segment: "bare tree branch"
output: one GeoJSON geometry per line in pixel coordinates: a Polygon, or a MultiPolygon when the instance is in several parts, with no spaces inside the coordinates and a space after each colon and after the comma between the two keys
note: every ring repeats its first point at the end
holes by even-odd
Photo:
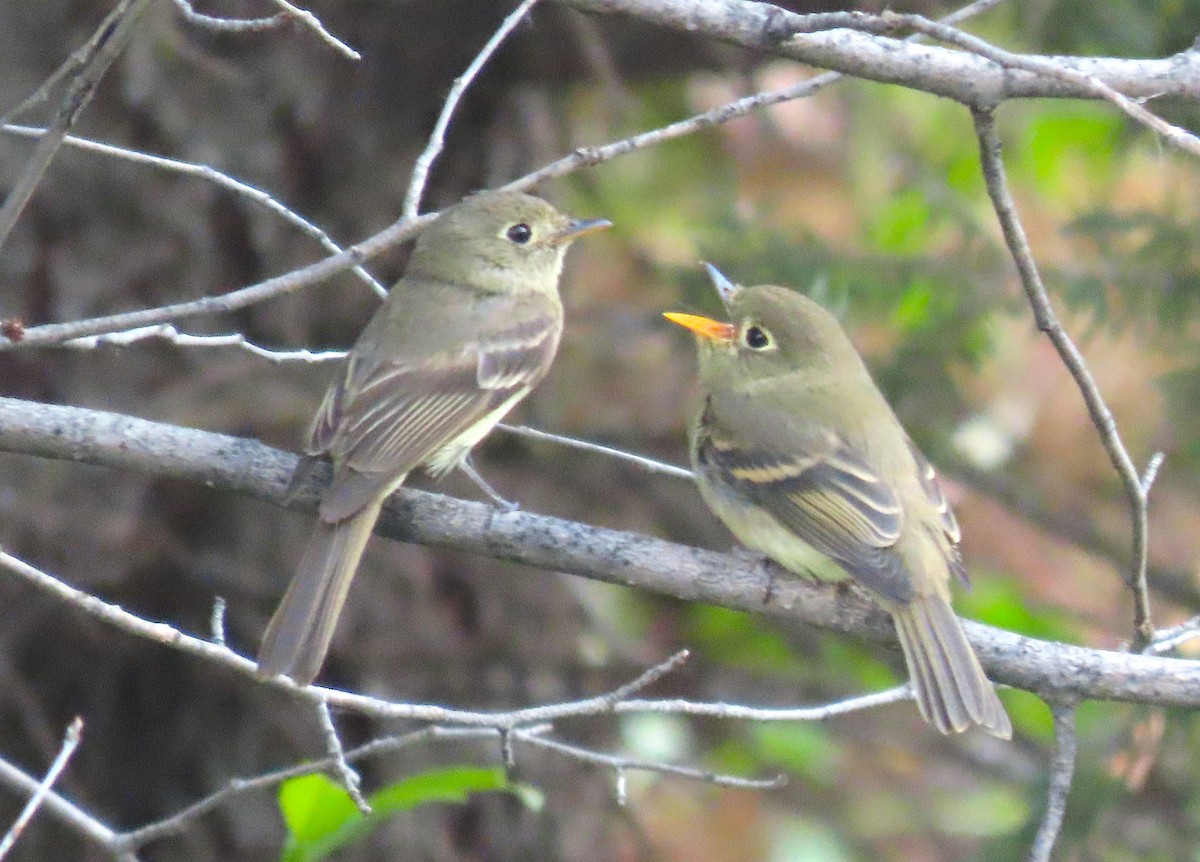
{"type": "MultiPolygon", "coordinates": [[[[325,758],[270,772],[249,778],[236,778],[217,791],[160,820],[115,836],[114,844],[133,851],[153,842],[182,833],[201,817],[244,794],[269,788],[292,778],[324,771],[336,767],[335,758],[325,758]]],[[[356,763],[369,757],[396,752],[426,741],[476,739],[495,739],[500,732],[493,728],[451,728],[431,726],[403,734],[377,739],[345,752],[345,760],[356,763]]],[[[545,727],[530,727],[522,732],[529,734],[545,731],[545,727]]]]}
{"type": "Polygon", "coordinates": [[[781,775],[766,779],[755,779],[721,774],[706,770],[653,762],[616,755],[603,754],[548,738],[519,731],[513,733],[517,739],[531,746],[555,752],[579,761],[610,768],[618,775],[629,770],[646,771],[703,781],[719,786],[747,789],[774,789],[787,784],[786,776],[781,775]]]}
{"type": "Polygon", "coordinates": [[[312,285],[345,270],[360,265],[368,259],[413,236],[437,215],[427,214],[412,220],[401,220],[359,243],[310,265],[225,294],[163,306],[84,320],[29,327],[18,338],[0,337],[0,353],[21,346],[42,346],[56,344],[74,338],[113,332],[208,314],[226,313],[312,285]]]}
{"type": "MultiPolygon", "coordinates": [[[[633,533],[609,530],[525,512],[501,514],[488,505],[405,489],[391,499],[377,528],[380,534],[404,541],[447,547],[730,608],[743,610],[894,643],[894,629],[887,616],[856,589],[795,578],[776,578],[768,591],[760,566],[739,557],[676,544],[633,533]]],[[[296,457],[252,441],[102,412],[0,398],[0,451],[82,462],[192,481],[305,511],[315,510],[321,476],[293,500],[284,500],[296,457]]],[[[1051,698],[1111,699],[1167,706],[1200,706],[1200,662],[1099,650],[1037,640],[967,621],[963,625],[991,678],[1051,698]]],[[[442,722],[469,723],[474,715],[410,709],[381,712],[385,716],[442,722]]],[[[252,675],[253,664],[205,640],[190,648],[252,675]]],[[[331,705],[374,710],[377,702],[345,693],[325,691],[331,705]]],[[[561,713],[552,708],[520,712],[520,722],[555,720],[561,713]]],[[[145,635],[166,642],[178,640],[178,632],[165,626],[148,630],[145,635]]]]}
{"type": "MultiPolygon", "coordinates": [[[[911,28],[918,32],[957,46],[992,61],[1005,69],[1026,71],[1051,79],[1059,80],[1080,86],[1092,97],[1109,101],[1130,118],[1162,136],[1173,145],[1194,155],[1200,155],[1200,139],[1183,129],[1173,125],[1147,110],[1144,106],[1114,89],[1095,76],[1064,65],[1059,60],[1036,56],[1023,56],[999,48],[945,24],[931,21],[919,15],[886,12],[879,16],[858,16],[862,20],[857,26],[888,25],[911,28]]],[[[995,105],[972,101],[965,103],[973,107],[991,108],[995,105]]],[[[853,22],[846,25],[853,27],[857,25],[853,22]]]]}
{"type": "Polygon", "coordinates": [[[190,0],[171,0],[183,18],[189,24],[213,31],[235,33],[259,32],[270,29],[275,29],[290,20],[290,16],[282,11],[271,16],[248,19],[236,19],[212,16],[196,12],[190,0]]]}
{"type": "Polygon", "coordinates": [[[1134,597],[1135,650],[1140,650],[1154,638],[1146,577],[1148,534],[1147,492],[1121,438],[1114,419],[1080,352],[1057,318],[1040,275],[1007,185],[1001,152],[1001,145],[992,114],[987,111],[974,111],[974,115],[984,179],[1002,230],[1039,329],[1047,335],[1078,387],[1102,443],[1125,488],[1132,520],[1132,552],[1126,582],[1134,597]]]}
{"type": "MultiPolygon", "coordinates": [[[[899,39],[847,29],[806,32],[839,19],[821,15],[807,16],[789,12],[768,3],[731,0],[557,0],[585,12],[631,16],[660,26],[717,39],[863,79],[902,85],[970,105],[987,106],[1018,98],[1065,98],[1088,99],[1100,97],[1089,85],[1019,68],[1008,68],[972,52],[910,43],[899,39]]],[[[1063,69],[1087,75],[1131,100],[1173,96],[1196,98],[1200,93],[1200,54],[1191,50],[1163,59],[1139,60],[1081,57],[1055,57],[1050,60],[1063,69]]],[[[1033,61],[1038,55],[1013,55],[1033,61]]]]}
{"type": "Polygon", "coordinates": [[[1144,652],[1161,655],[1177,650],[1182,645],[1200,637],[1200,615],[1193,617],[1181,624],[1156,632],[1153,641],[1144,648],[1144,652]]]}
{"type": "Polygon", "coordinates": [[[500,45],[539,0],[522,0],[518,7],[506,17],[499,27],[479,52],[465,71],[454,82],[446,98],[427,145],[415,162],[411,180],[402,205],[402,217],[415,218],[418,214],[429,172],[444,146],[445,138],[450,122],[461,99],[479,73],[500,45]]]}
{"type": "MultiPolygon", "coordinates": [[[[64,323],[44,324],[23,329],[20,339],[0,334],[0,352],[19,346],[43,346],[81,337],[120,331],[199,316],[232,311],[309,286],[349,268],[359,267],[362,262],[415,235],[436,213],[409,219],[403,218],[368,239],[317,263],[222,295],[150,309],[64,323]]],[[[503,189],[526,190],[547,179],[561,177],[579,169],[741,117],[757,108],[807,96],[841,78],[832,72],[779,91],[750,96],[693,117],[599,147],[582,148],[568,156],[505,185],[503,189]]],[[[995,0],[979,0],[943,20],[959,20],[990,7],[995,0]]],[[[136,154],[160,167],[174,168],[166,158],[136,154]]],[[[202,166],[190,166],[214,182],[222,175],[202,166]]],[[[223,183],[243,195],[245,184],[227,177],[223,183]]],[[[254,198],[264,205],[276,210],[262,192],[254,198]]],[[[321,242],[332,251],[337,248],[324,236],[321,242]]],[[[91,145],[95,150],[107,145],[91,145]]]]}
{"type": "Polygon", "coordinates": [[[81,740],[83,725],[82,718],[77,716],[67,728],[59,751],[34,793],[8,831],[0,841],[0,860],[4,859],[45,800],[52,787],[70,760],[81,740]]]}
{"type": "MultiPolygon", "coordinates": [[[[52,815],[92,842],[104,848],[119,862],[136,862],[136,855],[119,847],[118,834],[104,823],[54,791],[46,791],[42,804],[45,812],[52,815]]],[[[35,794],[38,790],[40,782],[0,757],[0,782],[24,794],[35,794]]]]}
{"type": "Polygon", "coordinates": [[[112,63],[123,50],[139,17],[148,5],[150,0],[122,0],[104,20],[87,46],[53,120],[24,166],[0,209],[0,246],[3,246],[16,222],[59,149],[65,135],[90,101],[100,81],[112,63]]]}
{"type": "Polygon", "coordinates": [[[359,774],[349,763],[344,746],[338,733],[328,702],[322,701],[317,704],[316,712],[329,759],[333,762],[332,771],[337,777],[340,784],[361,814],[365,816],[370,814],[372,809],[362,793],[361,786],[362,782],[359,774]]]}
{"type": "Polygon", "coordinates": [[[1051,772],[1047,796],[1047,807],[1030,852],[1029,862],[1049,862],[1064,818],[1067,800],[1073,781],[1077,743],[1075,728],[1075,703],[1052,704],[1056,750],[1051,766],[1051,772]]]}
{"type": "MultiPolygon", "coordinates": [[[[89,152],[93,152],[183,175],[192,176],[222,187],[266,209],[315,239],[329,252],[336,254],[343,250],[325,231],[286,206],[266,192],[209,166],[147,153],[75,136],[68,135],[63,140],[63,145],[89,152]]],[[[43,128],[10,124],[0,126],[3,131],[24,137],[41,138],[48,132],[43,128]]],[[[388,291],[362,266],[353,266],[349,270],[373,288],[379,297],[386,297],[388,291]]]]}
{"type": "Polygon", "coordinates": [[[500,423],[496,427],[504,432],[529,439],[553,443],[571,448],[594,453],[633,464],[646,472],[694,481],[694,473],[688,468],[666,463],[611,447],[579,439],[543,431],[526,426],[516,426],[500,423]]]}
{"type": "MultiPolygon", "coordinates": [[[[747,717],[746,709],[731,713],[724,705],[677,702],[634,701],[630,698],[676,668],[688,656],[685,649],[612,691],[579,701],[491,713],[461,711],[443,707],[395,703],[315,686],[300,688],[282,676],[267,683],[288,689],[308,707],[316,706],[330,756],[321,762],[269,773],[254,779],[239,779],[170,816],[125,833],[115,833],[60,796],[44,793],[46,804],[58,817],[122,861],[133,859],[135,851],[149,842],[183,831],[191,822],[236,795],[319,769],[333,769],[363,813],[369,810],[349,761],[428,738],[494,736],[500,740],[505,763],[512,765],[514,738],[580,761],[615,769],[620,787],[625,770],[645,770],[727,786],[762,788],[780,786],[781,778],[763,780],[726,775],[678,765],[620,757],[539,738],[550,729],[547,720],[592,715],[638,712],[673,712],[696,715],[747,717]],[[331,706],[356,710],[381,718],[397,718],[465,725],[457,729],[436,726],[404,737],[376,741],[348,752],[343,750],[332,721],[331,706]]],[[[255,677],[255,663],[225,648],[186,634],[165,624],[150,622],[75,589],[1,550],[0,566],[121,629],[255,677]]],[[[871,709],[895,699],[890,691],[882,697],[865,697],[807,711],[761,710],[760,720],[815,720],[855,710],[871,709]]],[[[38,783],[0,759],[0,780],[22,788],[38,783]]]]}
{"type": "Polygon", "coordinates": [[[163,340],[182,348],[219,348],[236,347],[256,357],[277,364],[298,362],[308,364],[339,361],[345,358],[346,350],[314,351],[305,349],[286,351],[268,349],[253,343],[240,333],[213,335],[197,335],[181,332],[172,325],[164,323],[120,331],[71,339],[62,343],[63,348],[78,350],[93,350],[103,345],[124,346],[146,340],[163,340]]]}
{"type": "Polygon", "coordinates": [[[314,14],[286,0],[269,0],[282,9],[284,14],[299,21],[314,32],[323,41],[348,58],[354,60],[361,60],[361,54],[332,34],[314,14]]]}

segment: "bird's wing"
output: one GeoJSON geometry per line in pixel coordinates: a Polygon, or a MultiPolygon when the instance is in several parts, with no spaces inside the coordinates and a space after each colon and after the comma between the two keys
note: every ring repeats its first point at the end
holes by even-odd
{"type": "Polygon", "coordinates": [[[916,464],[921,486],[930,502],[938,513],[942,530],[951,547],[947,557],[951,571],[963,586],[969,586],[968,576],[957,547],[961,539],[961,531],[954,514],[942,489],[935,470],[913,442],[909,438],[908,445],[916,464]]]}
{"type": "Polygon", "coordinates": [[[422,357],[406,356],[373,360],[352,354],[344,372],[328,392],[314,422],[308,452],[330,454],[335,464],[335,475],[321,503],[321,517],[328,521],[342,520],[360,509],[385,489],[501,406],[531,389],[545,375],[557,348],[558,322],[538,315],[522,320],[501,322],[458,353],[422,357]]]}
{"type": "Polygon", "coordinates": [[[894,547],[904,526],[902,507],[892,488],[869,467],[864,458],[832,430],[813,424],[798,424],[781,417],[777,423],[760,413],[760,427],[781,431],[774,442],[768,442],[769,434],[754,434],[751,442],[740,440],[721,419],[717,400],[710,398],[696,446],[697,461],[712,479],[728,486],[769,512],[778,522],[809,545],[834,560],[867,587],[895,601],[906,602],[914,596],[911,579],[894,547]]]}

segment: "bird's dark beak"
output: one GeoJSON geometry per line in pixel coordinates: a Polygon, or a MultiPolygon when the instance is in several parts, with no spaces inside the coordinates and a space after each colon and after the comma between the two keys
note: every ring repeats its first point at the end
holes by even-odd
{"type": "Polygon", "coordinates": [[[544,244],[553,246],[573,241],[584,235],[611,227],[612,223],[606,219],[571,219],[564,228],[546,237],[544,244]]]}
{"type": "Polygon", "coordinates": [[[737,285],[732,282],[718,269],[713,265],[707,262],[703,262],[712,283],[727,308],[740,289],[737,285]]]}
{"type": "Polygon", "coordinates": [[[698,336],[710,341],[732,341],[736,335],[737,328],[734,324],[718,321],[701,316],[691,314],[674,312],[666,312],[663,317],[690,330],[698,336]]]}

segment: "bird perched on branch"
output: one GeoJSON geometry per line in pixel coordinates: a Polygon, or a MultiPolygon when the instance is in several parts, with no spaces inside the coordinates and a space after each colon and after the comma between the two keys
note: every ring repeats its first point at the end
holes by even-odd
{"type": "Polygon", "coordinates": [[[835,318],[812,300],[786,288],[771,286],[737,287],[711,265],[705,266],[728,311],[730,323],[678,312],[665,317],[693,331],[698,344],[703,405],[690,430],[691,459],[703,498],[739,541],[794,572],[851,578],[866,587],[893,618],[920,713],[942,734],[979,726],[1002,738],[1011,737],[1011,723],[949,604],[951,576],[966,581],[958,550],[959,528],[930,465],[908,437],[835,318]]]}
{"type": "Polygon", "coordinates": [[[581,235],[610,225],[606,220],[572,220],[539,198],[516,192],[481,192],[444,211],[419,235],[405,273],[361,333],[317,412],[301,463],[291,481],[295,490],[310,473],[313,459],[330,458],[334,477],[320,499],[318,522],[287,592],[267,627],[257,659],[262,676],[286,675],[305,685],[316,677],[327,651],[349,586],[384,501],[420,466],[437,477],[464,463],[472,449],[544,377],[556,353],[564,322],[558,284],[567,247],[581,235]]]}

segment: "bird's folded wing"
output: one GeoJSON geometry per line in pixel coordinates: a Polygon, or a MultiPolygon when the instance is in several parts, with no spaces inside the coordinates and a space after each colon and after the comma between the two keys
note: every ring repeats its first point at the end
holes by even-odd
{"type": "Polygon", "coordinates": [[[313,426],[309,451],[329,454],[338,467],[321,504],[321,517],[332,522],[350,516],[403,475],[425,462],[434,453],[521,391],[531,389],[545,374],[557,348],[558,330],[551,319],[533,318],[494,330],[454,356],[443,353],[430,357],[407,357],[364,365],[364,360],[352,355],[345,372],[327,394],[313,426]]]}
{"type": "Polygon", "coordinates": [[[941,527],[949,543],[948,561],[950,569],[962,585],[969,586],[968,576],[957,547],[961,539],[961,531],[948,501],[943,492],[935,470],[913,442],[909,439],[908,444],[916,464],[921,484],[927,497],[939,515],[941,527]]]}
{"type": "Polygon", "coordinates": [[[799,426],[794,422],[769,423],[774,427],[788,429],[776,446],[764,445],[761,439],[751,443],[742,442],[715,416],[708,414],[696,454],[712,478],[729,486],[770,513],[779,523],[809,545],[838,562],[867,587],[898,602],[912,600],[912,582],[893,546],[899,538],[903,527],[903,510],[894,492],[847,443],[832,431],[815,425],[799,426]]]}

